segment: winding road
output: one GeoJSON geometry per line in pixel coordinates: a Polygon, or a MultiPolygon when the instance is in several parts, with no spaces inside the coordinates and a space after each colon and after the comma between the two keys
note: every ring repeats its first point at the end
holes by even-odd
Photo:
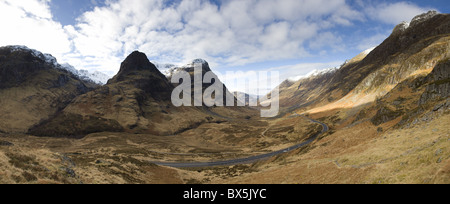
{"type": "MultiPolygon", "coordinates": [[[[321,132],[317,133],[306,141],[300,144],[295,145],[288,148],[284,149],[278,151],[260,155],[253,156],[245,158],[235,159],[223,161],[205,162],[180,163],[176,163],[154,162],[150,162],[157,165],[170,167],[177,168],[202,168],[206,167],[227,166],[231,166],[241,164],[246,164],[253,163],[259,161],[268,159],[275,156],[293,151],[310,144],[315,140],[321,135],[329,131],[329,127],[324,123],[308,118],[311,122],[320,124],[323,128],[321,132]]],[[[301,116],[297,114],[293,114],[296,116],[301,116]]]]}

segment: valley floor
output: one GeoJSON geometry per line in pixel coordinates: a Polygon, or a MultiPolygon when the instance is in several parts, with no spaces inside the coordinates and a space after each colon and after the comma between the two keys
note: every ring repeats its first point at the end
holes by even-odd
{"type": "Polygon", "coordinates": [[[240,158],[281,149],[302,142],[317,129],[316,125],[301,117],[280,119],[268,121],[239,121],[216,124],[206,124],[176,136],[159,136],[116,133],[102,133],[92,134],[82,139],[52,138],[43,138],[24,135],[12,135],[0,134],[0,183],[180,183],[338,183],[450,183],[450,129],[446,124],[450,124],[450,114],[445,114],[430,121],[424,121],[408,128],[398,129],[390,128],[390,124],[385,124],[382,131],[368,121],[349,127],[332,130],[307,147],[250,165],[238,165],[230,167],[199,168],[193,169],[179,169],[157,166],[148,161],[215,161],[233,158],[240,158]]]}
{"type": "Polygon", "coordinates": [[[450,127],[445,124],[450,124],[450,115],[446,114],[430,122],[423,122],[410,128],[389,130],[381,133],[369,121],[350,128],[339,130],[317,142],[311,147],[286,156],[277,158],[272,161],[263,164],[259,164],[253,167],[255,172],[247,173],[231,178],[214,179],[212,183],[287,183],[291,184],[302,183],[364,183],[373,184],[396,183],[450,183],[450,127]]]}
{"type": "Polygon", "coordinates": [[[180,175],[190,171],[173,169],[152,164],[151,161],[170,162],[217,161],[247,157],[272,152],[303,142],[316,131],[318,125],[303,117],[294,117],[294,118],[263,121],[255,120],[236,120],[220,123],[206,123],[178,135],[166,136],[159,136],[144,134],[112,133],[97,133],[88,135],[81,139],[38,137],[26,135],[20,135],[0,134],[0,183],[186,183],[191,181],[180,175]]]}

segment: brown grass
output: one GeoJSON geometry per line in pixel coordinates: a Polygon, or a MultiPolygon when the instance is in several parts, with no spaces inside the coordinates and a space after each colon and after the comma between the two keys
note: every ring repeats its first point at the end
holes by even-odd
{"type": "Polygon", "coordinates": [[[256,173],[248,173],[234,178],[218,179],[211,181],[216,183],[337,183],[449,183],[450,149],[449,143],[450,139],[450,128],[441,125],[450,123],[450,115],[447,114],[429,123],[423,123],[409,129],[389,129],[389,123],[384,127],[389,130],[382,133],[378,133],[375,126],[368,122],[349,128],[337,131],[333,134],[317,142],[309,149],[283,159],[270,162],[257,167],[256,173]]]}
{"type": "Polygon", "coordinates": [[[15,144],[12,146],[0,146],[1,183],[183,183],[194,182],[208,183],[215,177],[225,178],[229,176],[234,177],[254,171],[243,167],[237,167],[230,169],[211,169],[212,173],[204,174],[197,179],[192,177],[191,171],[172,169],[153,165],[149,161],[213,161],[244,157],[281,149],[299,143],[306,138],[305,134],[311,133],[316,125],[301,117],[265,121],[242,119],[235,119],[229,122],[206,123],[175,136],[158,136],[146,134],[114,133],[107,132],[91,134],[81,139],[36,137],[25,135],[4,135],[1,139],[15,144]]]}

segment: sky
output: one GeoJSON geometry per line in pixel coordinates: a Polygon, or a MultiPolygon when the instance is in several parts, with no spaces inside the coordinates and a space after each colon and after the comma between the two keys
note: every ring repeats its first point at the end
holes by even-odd
{"type": "MultiPolygon", "coordinates": [[[[200,57],[208,61],[213,71],[225,74],[226,71],[280,71],[280,80],[307,74],[312,71],[338,66],[365,50],[378,45],[389,36],[395,26],[403,21],[409,21],[415,16],[429,10],[436,10],[442,13],[449,13],[450,8],[447,0],[414,0],[408,1],[396,0],[392,1],[376,0],[0,0],[0,46],[11,45],[23,45],[55,56],[60,63],[68,63],[79,69],[86,69],[92,71],[100,71],[112,76],[118,72],[121,62],[132,52],[136,50],[146,53],[152,62],[182,65],[200,57]]],[[[241,87],[228,87],[238,91],[241,87]]]]}

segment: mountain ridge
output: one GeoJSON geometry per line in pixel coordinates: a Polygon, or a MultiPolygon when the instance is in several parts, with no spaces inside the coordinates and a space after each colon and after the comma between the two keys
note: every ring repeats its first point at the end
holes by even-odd
{"type": "Polygon", "coordinates": [[[0,96],[0,122],[0,129],[4,132],[12,132],[25,133],[31,127],[51,117],[71,102],[73,98],[94,89],[97,85],[88,81],[83,80],[66,70],[61,68],[61,66],[53,56],[36,51],[23,46],[8,46],[4,47],[0,47],[0,96]]]}
{"type": "MultiPolygon", "coordinates": [[[[72,136],[81,137],[91,133],[108,131],[115,132],[141,133],[159,135],[170,135],[200,125],[198,124],[213,122],[227,117],[222,114],[242,115],[239,117],[246,117],[246,111],[221,107],[174,107],[171,100],[171,95],[174,87],[164,75],[152,64],[144,53],[134,51],[121,64],[120,70],[107,84],[76,98],[56,116],[30,129],[29,134],[43,136],[72,136]]],[[[208,64],[204,62],[204,70],[211,70],[208,64]]],[[[183,69],[189,69],[193,67],[184,67],[183,69]]]]}
{"type": "MultiPolygon", "coordinates": [[[[296,109],[320,111],[325,108],[313,110],[317,107],[329,104],[335,103],[335,105],[344,107],[344,101],[354,101],[353,104],[362,104],[372,101],[385,94],[397,84],[408,78],[429,73],[439,60],[448,58],[449,54],[448,48],[449,24],[450,14],[437,14],[431,12],[432,15],[426,15],[425,19],[416,17],[413,25],[408,27],[400,34],[394,29],[393,34],[382,43],[365,56],[344,65],[333,74],[321,77],[317,80],[312,80],[315,78],[306,79],[302,82],[297,82],[288,87],[292,90],[290,93],[294,97],[280,93],[281,105],[292,110],[290,106],[295,104],[296,109]],[[301,89],[302,85],[311,87],[306,89],[301,89]],[[359,103],[351,98],[359,98],[359,103]]],[[[329,109],[336,106],[328,105],[329,109]]]]}

